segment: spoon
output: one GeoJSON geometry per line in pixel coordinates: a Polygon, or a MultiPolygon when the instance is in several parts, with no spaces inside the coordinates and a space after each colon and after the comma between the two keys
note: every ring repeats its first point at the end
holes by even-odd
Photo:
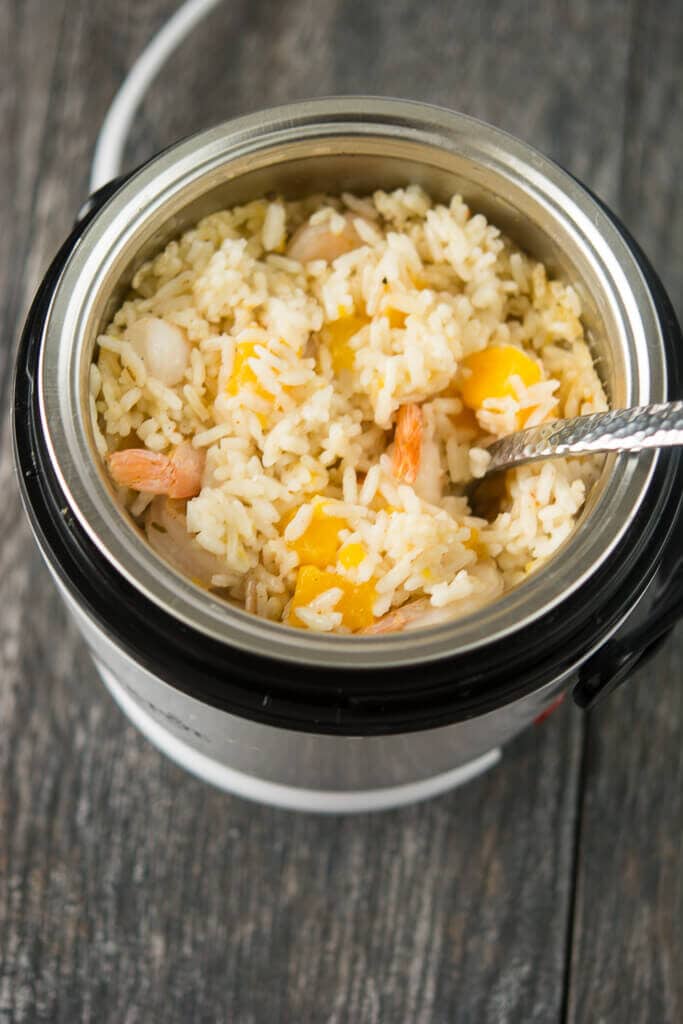
{"type": "Polygon", "coordinates": [[[585,455],[610,452],[638,452],[654,448],[683,446],[683,400],[603,412],[567,419],[556,420],[507,435],[492,444],[487,450],[491,458],[485,472],[486,476],[495,472],[548,458],[585,455]]]}

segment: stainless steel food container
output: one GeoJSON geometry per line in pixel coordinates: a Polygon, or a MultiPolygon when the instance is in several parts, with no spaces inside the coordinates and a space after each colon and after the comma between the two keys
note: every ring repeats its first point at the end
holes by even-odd
{"type": "Polygon", "coordinates": [[[95,194],[48,272],[29,315],[17,361],[14,414],[16,457],[23,498],[39,547],[88,645],[102,677],[126,714],[161,748],[192,771],[225,789],[266,802],[307,810],[344,811],[388,807],[441,792],[494,763],[499,747],[570,690],[584,707],[618,684],[671,627],[681,611],[681,459],[678,453],[609,457],[585,507],[579,528],[546,569],[497,602],[470,617],[433,629],[371,639],[318,635],[269,623],[226,606],[162,563],[116,505],[95,451],[87,405],[87,376],[96,336],[114,310],[137,266],[185,228],[213,210],[273,192],[291,198],[318,190],[368,192],[417,182],[442,201],[457,191],[532,254],[573,283],[582,298],[589,335],[611,402],[618,407],[681,396],[681,334],[660,283],[634,242],[601,202],[561,168],[511,136],[466,116],[416,103],[360,97],[306,102],[234,120],[175,145],[128,177],[95,194]]]}

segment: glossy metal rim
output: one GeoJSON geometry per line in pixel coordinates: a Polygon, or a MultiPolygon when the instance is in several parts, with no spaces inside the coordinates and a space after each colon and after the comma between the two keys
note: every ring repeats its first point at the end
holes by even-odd
{"type": "Polygon", "coordinates": [[[477,614],[437,628],[376,638],[352,638],[306,633],[256,618],[206,594],[159,560],[116,508],[100,466],[95,459],[83,391],[82,358],[93,339],[88,335],[88,318],[98,294],[107,286],[137,237],[222,178],[260,160],[266,165],[295,155],[334,152],[352,140],[368,149],[402,143],[483,164],[504,188],[508,182],[518,194],[521,181],[530,200],[571,235],[600,279],[621,326],[627,373],[624,401],[637,405],[664,399],[667,388],[662,336],[652,299],[633,255],[612,222],[582,186],[541,154],[501,131],[463,115],[413,102],[352,97],[306,102],[234,120],[179,143],[144,166],[121,188],[89,225],[72,254],[57,286],[46,322],[39,385],[42,423],[55,468],[75,516],[113,567],[146,596],[183,623],[232,646],[289,661],[347,668],[375,668],[428,661],[476,649],[529,625],[588,580],[621,539],[645,495],[657,456],[619,457],[589,515],[592,530],[579,530],[553,559],[551,567],[477,614]]]}

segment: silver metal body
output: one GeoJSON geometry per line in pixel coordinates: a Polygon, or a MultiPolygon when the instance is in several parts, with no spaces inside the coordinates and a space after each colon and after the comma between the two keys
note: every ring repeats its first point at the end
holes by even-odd
{"type": "Polygon", "coordinates": [[[123,710],[154,743],[185,768],[212,783],[244,797],[292,809],[332,813],[346,813],[388,808],[430,797],[463,782],[496,763],[500,747],[530,723],[561,695],[573,680],[571,674],[550,681],[540,689],[506,707],[468,721],[421,732],[372,737],[323,735],[288,731],[210,709],[151,674],[122,650],[60,589],[90,649],[103,680],[123,710]]]}
{"type": "MultiPolygon", "coordinates": [[[[372,638],[319,635],[270,623],[233,608],[194,586],[156,556],[114,501],[110,484],[96,455],[87,410],[87,375],[97,334],[110,317],[138,265],[202,215],[273,191],[291,197],[321,190],[366,192],[418,182],[441,201],[458,191],[518,243],[572,283],[581,296],[590,336],[612,404],[623,407],[662,401],[666,394],[666,366],[657,314],[633,256],[607,216],[575,180],[539,154],[504,133],[466,117],[419,104],[367,98],[345,98],[305,103],[239,119],[178,144],[138,171],[92,221],[71,256],[55,292],[45,330],[40,379],[41,414],[54,465],[75,516],[112,567],[179,622],[231,648],[266,650],[277,661],[352,668],[423,664],[455,652],[477,652],[485,643],[506,638],[559,603],[609,558],[644,499],[658,454],[650,452],[637,461],[610,455],[587,502],[579,529],[554,559],[551,568],[471,617],[432,629],[372,638]]],[[[359,809],[399,802],[394,787],[429,781],[484,755],[523,728],[569,684],[572,672],[547,680],[523,700],[475,719],[423,733],[361,737],[296,733],[237,718],[191,698],[132,660],[69,598],[70,606],[104,676],[122,706],[154,740],[188,766],[221,785],[285,805],[321,809],[359,809]],[[235,771],[258,783],[286,787],[285,797],[260,789],[247,793],[234,782],[235,771]],[[217,774],[197,769],[198,760],[215,767],[217,774]],[[361,795],[393,790],[367,803],[361,795]]]]}
{"type": "Polygon", "coordinates": [[[565,420],[558,420],[513,433],[495,442],[488,450],[491,460],[487,468],[488,473],[558,456],[576,456],[612,452],[626,452],[637,453],[649,449],[683,446],[683,400],[653,405],[598,413],[565,420]]]}

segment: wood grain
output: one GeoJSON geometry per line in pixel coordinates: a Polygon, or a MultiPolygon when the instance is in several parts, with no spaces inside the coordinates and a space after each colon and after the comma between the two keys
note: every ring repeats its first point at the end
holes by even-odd
{"type": "MultiPolygon", "coordinates": [[[[2,343],[0,347],[0,393],[3,393],[8,378],[12,348],[11,339],[17,323],[24,311],[24,294],[38,282],[27,271],[26,262],[29,251],[34,207],[48,120],[57,61],[57,49],[53,44],[45,53],[45,59],[36,65],[34,47],[30,29],[40,6],[38,0],[30,0],[25,4],[0,4],[0,121],[6,134],[5,144],[0,147],[0,180],[5,185],[0,191],[0,216],[3,229],[0,235],[0,292],[2,307],[2,343]]],[[[44,30],[47,38],[59,37],[64,15],[64,1],[52,4],[45,13],[44,30]]]]}
{"type": "Polygon", "coordinates": [[[9,920],[1,923],[17,939],[9,957],[5,1008],[14,1020],[315,1022],[402,1021],[429,1022],[557,1019],[563,963],[577,771],[576,716],[568,714],[512,747],[506,766],[459,793],[403,811],[350,819],[292,815],[255,806],[224,796],[193,780],[155,753],[119,716],[97,685],[87,659],[63,646],[64,670],[71,676],[70,703],[54,709],[52,743],[28,693],[17,716],[24,735],[14,760],[17,776],[32,779],[30,806],[13,793],[10,802],[11,847],[9,920]]]}
{"type": "MultiPolygon", "coordinates": [[[[584,719],[570,706],[511,745],[500,767],[457,793],[399,812],[345,819],[293,815],[248,804],[201,785],[162,757],[129,726],[105,693],[34,549],[13,486],[7,418],[0,418],[0,667],[0,1024],[232,1022],[239,1024],[494,1024],[560,1021],[567,1005],[573,1021],[606,1020],[673,1020],[680,1007],[680,787],[680,637],[661,653],[645,685],[631,685],[604,705],[591,721],[586,769],[581,775],[584,719]]],[[[232,0],[196,29],[154,84],[140,111],[126,156],[130,166],[184,134],[235,114],[306,96],[343,92],[397,94],[452,106],[496,122],[553,155],[633,218],[658,260],[680,257],[680,231],[665,216],[677,196],[665,162],[676,111],[668,67],[676,64],[675,38],[663,39],[655,15],[611,0],[568,4],[409,2],[232,0]],[[670,197],[648,217],[650,167],[654,183],[670,197]]],[[[0,106],[8,142],[2,149],[0,292],[4,330],[0,374],[6,407],[10,345],[32,292],[86,193],[90,155],[101,120],[120,79],[151,34],[177,6],[176,0],[6,1],[0,4],[0,106]]]]}
{"type": "Polygon", "coordinates": [[[204,127],[236,115],[308,97],[335,94],[371,94],[401,96],[447,106],[494,123],[539,147],[587,181],[608,200],[614,199],[619,185],[629,42],[629,9],[617,0],[562,2],[535,5],[523,0],[470,4],[431,0],[395,0],[390,4],[374,4],[361,0],[297,0],[284,5],[275,0],[255,4],[238,0],[220,7],[199,25],[164,69],[142,105],[128,148],[128,166],[134,166],[163,146],[204,127]],[[596,40],[610,38],[610,60],[595,60],[596,40]],[[183,92],[186,102],[169,103],[167,98],[183,92]]]}
{"type": "Polygon", "coordinates": [[[582,1022],[593,1019],[607,1022],[678,1022],[683,1016],[683,884],[680,877],[683,860],[683,758],[680,751],[683,720],[681,630],[656,658],[592,714],[589,726],[579,853],[570,1009],[570,1021],[582,1022]]]}
{"type": "MultiPolygon", "coordinates": [[[[658,656],[591,716],[588,732],[586,776],[579,852],[570,1018],[578,1024],[592,1019],[606,1022],[675,1022],[683,1020],[683,694],[683,631],[679,630],[658,656]]],[[[627,86],[628,116],[624,124],[624,158],[618,205],[625,222],[648,253],[664,281],[680,317],[683,313],[683,203],[680,184],[683,161],[683,7],[672,2],[654,8],[640,1],[634,13],[631,61],[627,86]]]]}

